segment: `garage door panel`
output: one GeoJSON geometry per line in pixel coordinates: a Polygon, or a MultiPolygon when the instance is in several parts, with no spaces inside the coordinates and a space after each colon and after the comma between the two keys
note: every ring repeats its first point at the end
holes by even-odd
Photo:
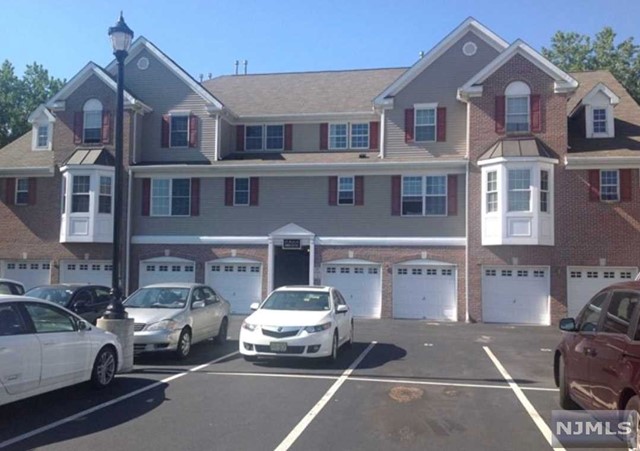
{"type": "Polygon", "coordinates": [[[191,262],[164,262],[160,261],[146,262],[142,261],[140,265],[139,287],[143,287],[149,285],[159,283],[195,283],[195,263],[191,262]]]}
{"type": "Polygon", "coordinates": [[[60,266],[60,283],[87,283],[107,286],[111,286],[112,280],[112,266],[111,262],[105,261],[96,261],[79,260],[75,261],[61,261],[60,266]]]}
{"type": "Polygon", "coordinates": [[[638,269],[634,267],[611,267],[599,266],[595,267],[567,266],[567,294],[568,316],[575,317],[588,301],[600,290],[612,284],[633,280],[638,273],[638,269]]]}
{"type": "Polygon", "coordinates": [[[445,320],[455,321],[457,317],[457,304],[455,270],[451,268],[433,267],[407,267],[394,267],[393,284],[393,314],[395,318],[445,320]]]}
{"type": "Polygon", "coordinates": [[[324,267],[322,280],[322,284],[335,287],[339,290],[352,310],[354,316],[358,317],[377,318],[381,317],[381,283],[380,270],[378,266],[368,265],[331,265],[329,264],[324,267]]]}
{"type": "Polygon", "coordinates": [[[50,262],[44,261],[37,261],[23,260],[21,261],[8,261],[4,263],[4,273],[3,277],[21,282],[27,290],[36,286],[50,284],[50,272],[51,266],[50,262]]]}
{"type": "Polygon", "coordinates": [[[230,302],[232,313],[247,314],[251,312],[250,305],[255,302],[260,302],[262,299],[262,265],[257,262],[255,263],[211,263],[207,264],[207,270],[205,278],[206,283],[209,285],[223,297],[230,302]]]}

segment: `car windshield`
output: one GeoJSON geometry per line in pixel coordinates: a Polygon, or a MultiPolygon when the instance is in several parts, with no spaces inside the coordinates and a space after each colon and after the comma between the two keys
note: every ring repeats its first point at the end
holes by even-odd
{"type": "Polygon", "coordinates": [[[154,287],[152,288],[143,288],[138,290],[124,301],[124,306],[128,308],[159,308],[174,309],[185,308],[190,290],[189,288],[165,287],[154,287]]]}
{"type": "Polygon", "coordinates": [[[261,307],[262,309],[273,310],[327,311],[330,310],[329,299],[329,294],[325,292],[309,291],[278,291],[271,294],[261,307]]]}
{"type": "Polygon", "coordinates": [[[60,287],[36,287],[29,290],[24,295],[49,301],[65,307],[68,303],[73,293],[72,289],[60,287]]]}

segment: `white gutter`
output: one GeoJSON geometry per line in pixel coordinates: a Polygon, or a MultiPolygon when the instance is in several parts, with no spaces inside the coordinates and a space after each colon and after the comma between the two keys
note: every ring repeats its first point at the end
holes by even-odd
{"type": "MultiPolygon", "coordinates": [[[[469,323],[469,276],[470,278],[469,269],[469,248],[468,243],[465,247],[465,316],[465,322],[469,323]]],[[[469,233],[469,204],[470,206],[469,197],[469,182],[470,162],[467,167],[465,182],[466,186],[465,187],[466,192],[465,196],[465,202],[466,206],[465,211],[465,233],[468,239],[469,233]]]]}
{"type": "Polygon", "coordinates": [[[380,158],[383,159],[385,158],[385,138],[386,110],[382,109],[380,124],[380,128],[379,133],[380,133],[379,142],[380,149],[379,150],[380,154],[380,158]]]}
{"type": "Polygon", "coordinates": [[[599,169],[608,168],[617,169],[640,168],[640,156],[588,156],[584,157],[567,155],[564,160],[565,167],[569,170],[576,170],[599,169]]]}
{"type": "Polygon", "coordinates": [[[220,160],[220,139],[221,141],[220,132],[220,115],[216,113],[215,120],[215,131],[214,152],[214,161],[216,161],[220,160]]]}
{"type": "Polygon", "coordinates": [[[54,172],[53,167],[26,167],[24,168],[0,168],[0,174],[3,178],[10,177],[37,176],[53,176],[54,172]]]}
{"type": "Polygon", "coordinates": [[[127,222],[125,241],[125,295],[129,295],[130,277],[130,259],[131,237],[131,229],[132,207],[132,184],[133,178],[131,168],[128,171],[128,181],[127,204],[127,214],[126,218],[127,222]]]}

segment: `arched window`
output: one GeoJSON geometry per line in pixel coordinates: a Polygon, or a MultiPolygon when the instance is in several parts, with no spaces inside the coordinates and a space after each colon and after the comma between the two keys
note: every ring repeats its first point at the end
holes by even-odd
{"type": "Polygon", "coordinates": [[[90,99],[83,105],[83,143],[101,143],[102,119],[102,113],[103,107],[100,101],[96,99],[90,99]]]}
{"type": "Polygon", "coordinates": [[[514,81],[508,85],[505,91],[505,109],[506,129],[507,133],[514,132],[526,132],[530,131],[530,97],[531,91],[529,87],[526,83],[519,81],[514,81]]]}

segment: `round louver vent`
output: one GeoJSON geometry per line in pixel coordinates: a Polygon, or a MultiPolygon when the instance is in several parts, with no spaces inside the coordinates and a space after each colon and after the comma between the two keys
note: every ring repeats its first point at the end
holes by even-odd
{"type": "Polygon", "coordinates": [[[477,50],[477,45],[473,42],[469,41],[464,44],[462,48],[464,55],[468,56],[472,56],[476,54],[477,50]]]}
{"type": "Polygon", "coordinates": [[[142,70],[146,70],[149,66],[149,62],[148,58],[144,57],[142,57],[138,59],[137,64],[138,69],[142,70]]]}

